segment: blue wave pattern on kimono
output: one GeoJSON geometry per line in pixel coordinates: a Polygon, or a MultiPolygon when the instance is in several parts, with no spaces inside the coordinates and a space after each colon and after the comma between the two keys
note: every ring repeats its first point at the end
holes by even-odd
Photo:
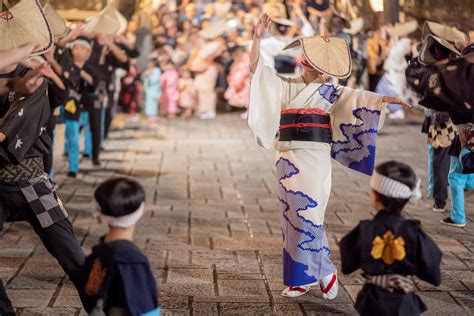
{"type": "Polygon", "coordinates": [[[318,205],[316,201],[301,191],[294,191],[286,188],[281,181],[291,178],[300,172],[292,162],[284,158],[280,158],[276,164],[277,174],[280,185],[278,197],[282,208],[281,217],[282,223],[282,227],[286,227],[286,231],[282,229],[283,239],[285,244],[283,257],[284,273],[284,283],[288,286],[299,286],[314,283],[323,277],[333,272],[335,268],[332,262],[329,258],[330,252],[325,231],[322,225],[317,225],[300,214],[300,213],[318,205]]]}
{"type": "Polygon", "coordinates": [[[338,141],[332,143],[332,158],[344,165],[352,169],[371,176],[374,170],[375,162],[376,140],[380,118],[380,111],[363,108],[358,108],[353,111],[353,115],[362,121],[362,124],[357,125],[353,124],[340,124],[339,128],[342,133],[346,137],[346,141],[338,141]]]}

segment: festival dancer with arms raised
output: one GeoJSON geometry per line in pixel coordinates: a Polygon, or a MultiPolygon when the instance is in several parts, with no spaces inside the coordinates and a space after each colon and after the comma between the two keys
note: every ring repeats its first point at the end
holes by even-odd
{"type": "Polygon", "coordinates": [[[332,157],[349,168],[371,175],[374,170],[376,134],[383,122],[386,102],[403,104],[399,97],[388,97],[365,91],[360,91],[329,83],[326,76],[338,78],[347,78],[351,72],[350,52],[346,42],[342,39],[331,37],[306,37],[290,43],[287,48],[303,46],[302,63],[305,69],[301,76],[293,78],[278,76],[273,69],[264,65],[260,52],[260,40],[271,24],[271,19],[264,14],[257,23],[250,55],[250,63],[252,75],[248,123],[258,144],[267,149],[271,147],[279,130],[279,138],[275,143],[276,151],[276,167],[278,183],[278,198],[282,207],[281,220],[284,246],[283,255],[284,284],[288,287],[282,292],[283,296],[296,297],[307,293],[312,285],[319,283],[325,299],[335,299],[338,291],[336,268],[331,259],[329,246],[324,227],[324,216],[331,189],[332,157]]]}

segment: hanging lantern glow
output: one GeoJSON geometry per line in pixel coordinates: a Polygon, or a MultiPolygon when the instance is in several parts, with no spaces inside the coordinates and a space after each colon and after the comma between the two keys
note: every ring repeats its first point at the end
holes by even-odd
{"type": "Polygon", "coordinates": [[[369,0],[370,4],[371,7],[374,12],[383,12],[384,10],[384,0],[369,0]]]}

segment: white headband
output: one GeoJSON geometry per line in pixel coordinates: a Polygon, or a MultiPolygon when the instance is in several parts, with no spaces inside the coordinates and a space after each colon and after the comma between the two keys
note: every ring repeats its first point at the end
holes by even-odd
{"type": "Polygon", "coordinates": [[[92,48],[91,44],[87,41],[82,39],[79,39],[72,42],[67,45],[68,48],[71,48],[76,45],[82,45],[87,48],[89,49],[93,49],[92,48]]]}
{"type": "Polygon", "coordinates": [[[145,207],[145,203],[143,202],[136,211],[133,212],[124,216],[118,217],[114,217],[103,214],[101,209],[97,202],[94,199],[94,208],[95,212],[99,213],[99,216],[102,221],[112,227],[123,228],[128,228],[133,226],[137,224],[137,223],[144,213],[145,207]]]}
{"type": "Polygon", "coordinates": [[[421,198],[421,192],[420,187],[421,183],[419,178],[417,181],[417,184],[413,190],[408,186],[400,182],[380,174],[375,171],[371,179],[370,185],[373,190],[379,193],[388,197],[402,199],[410,199],[417,200],[421,198]]]}

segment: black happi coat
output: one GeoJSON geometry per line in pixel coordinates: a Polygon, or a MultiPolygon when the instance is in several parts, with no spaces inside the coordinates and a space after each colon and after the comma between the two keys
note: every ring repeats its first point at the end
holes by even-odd
{"type": "Polygon", "coordinates": [[[463,155],[461,159],[461,161],[463,169],[463,174],[474,174],[474,152],[472,151],[468,153],[463,155]]]}
{"type": "Polygon", "coordinates": [[[406,71],[407,82],[412,89],[423,97],[419,101],[419,105],[441,112],[449,112],[454,124],[474,123],[474,92],[472,88],[474,84],[474,65],[465,58],[460,58],[443,65],[423,65],[416,59],[412,60],[406,71]]]}
{"type": "MultiPolygon", "coordinates": [[[[405,220],[400,214],[391,214],[381,210],[372,220],[361,221],[359,225],[344,237],[340,243],[342,270],[343,274],[349,274],[360,268],[365,274],[372,275],[398,274],[406,276],[416,276],[421,279],[436,286],[441,283],[440,265],[442,253],[432,239],[423,232],[419,221],[411,220],[405,220]],[[400,238],[404,240],[405,257],[401,260],[394,260],[392,264],[387,264],[383,258],[375,259],[372,255],[374,241],[379,238],[383,239],[387,231],[392,231],[394,239],[400,238]]],[[[395,292],[391,293],[375,285],[365,284],[357,297],[355,307],[360,315],[382,315],[386,316],[397,315],[402,316],[419,315],[426,310],[426,306],[418,296],[414,293],[395,292]]]]}
{"type": "Polygon", "coordinates": [[[91,255],[86,258],[84,269],[84,279],[85,284],[83,288],[85,292],[86,301],[84,306],[87,312],[91,312],[96,305],[98,299],[105,299],[105,311],[108,316],[108,310],[112,307],[121,308],[126,310],[132,315],[140,315],[151,311],[158,308],[157,289],[154,277],[151,270],[148,260],[138,247],[129,241],[123,240],[119,240],[108,243],[102,243],[94,247],[91,255]]]}
{"type": "MultiPolygon", "coordinates": [[[[25,96],[16,96],[17,101],[11,102],[8,96],[1,96],[0,101],[0,131],[7,135],[7,139],[0,145],[0,166],[5,163],[17,163],[26,158],[41,157],[50,151],[51,147],[51,139],[46,131],[46,126],[51,115],[51,111],[47,93],[48,85],[46,81],[32,94],[25,96]]],[[[1,77],[6,78],[22,77],[29,71],[20,65],[13,73],[1,77]]]]}

